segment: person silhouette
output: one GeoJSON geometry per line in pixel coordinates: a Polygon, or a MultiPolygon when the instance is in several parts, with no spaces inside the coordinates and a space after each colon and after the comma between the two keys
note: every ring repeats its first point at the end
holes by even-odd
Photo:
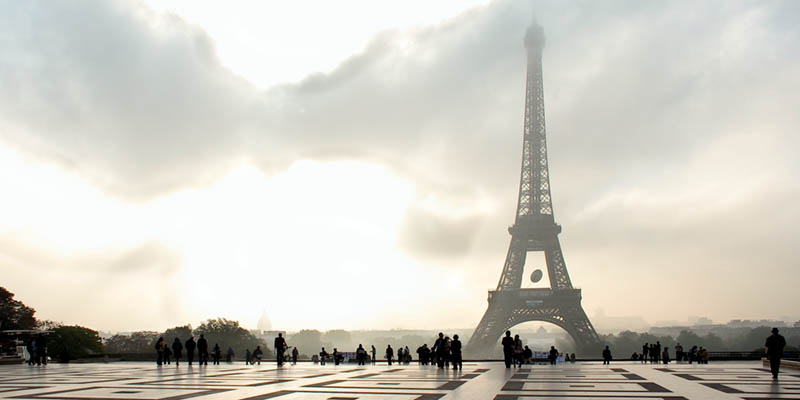
{"type": "Polygon", "coordinates": [[[213,358],[212,365],[219,365],[220,363],[221,354],[221,350],[218,344],[216,342],[212,351],[213,358]]]}
{"type": "Polygon", "coordinates": [[[610,365],[610,362],[612,358],[611,352],[609,348],[610,347],[606,345],[604,350],[602,352],[603,364],[606,365],[610,365]]]}
{"type": "Polygon", "coordinates": [[[455,334],[450,344],[451,358],[454,370],[458,370],[462,369],[462,344],[457,334],[455,334]]]}
{"type": "Polygon", "coordinates": [[[297,364],[297,360],[299,355],[299,351],[296,346],[292,349],[291,356],[292,354],[292,365],[296,365],[297,364]]]}
{"type": "Polygon", "coordinates": [[[208,357],[208,345],[207,340],[204,338],[204,334],[201,334],[197,342],[198,357],[198,361],[199,365],[207,365],[208,357]]]}
{"type": "Polygon", "coordinates": [[[179,364],[180,359],[182,358],[182,354],[183,346],[179,338],[176,337],[173,342],[172,345],[173,356],[174,356],[176,362],[176,366],[180,365],[179,364]]]}
{"type": "Polygon", "coordinates": [[[394,355],[394,352],[390,345],[387,345],[386,351],[385,353],[385,357],[387,360],[388,365],[391,366],[392,364],[392,359],[394,355]]]}
{"type": "Polygon", "coordinates": [[[164,343],[164,341],[163,337],[159,337],[155,345],[155,348],[157,352],[157,366],[161,366],[164,360],[164,351],[166,347],[164,343]]]}
{"type": "Polygon", "coordinates": [[[356,350],[356,355],[357,361],[359,366],[364,365],[365,365],[366,353],[366,351],[361,344],[359,344],[357,349],[356,350]]]}
{"type": "Polygon", "coordinates": [[[514,340],[511,336],[511,331],[506,331],[505,336],[502,340],[501,344],[503,348],[504,360],[506,368],[510,368],[512,363],[513,359],[512,359],[514,351],[514,340]]]}
{"type": "Polygon", "coordinates": [[[285,340],[282,336],[282,333],[279,332],[277,336],[274,341],[274,346],[276,350],[277,365],[281,367],[284,363],[284,353],[287,347],[287,344],[285,340]]]}
{"type": "Polygon", "coordinates": [[[769,359],[771,372],[774,380],[777,380],[780,368],[781,358],[782,358],[784,349],[786,345],[786,341],[784,337],[779,334],[779,329],[774,327],[771,331],[772,334],[767,338],[765,343],[767,358],[769,359]]]}
{"type": "Polygon", "coordinates": [[[192,335],[185,343],[185,348],[187,353],[187,357],[188,365],[191,366],[194,359],[194,354],[196,346],[196,343],[193,336],[192,335]]]}
{"type": "Polygon", "coordinates": [[[376,349],[374,345],[371,345],[371,358],[372,356],[371,363],[374,365],[376,362],[376,349]]]}
{"type": "Polygon", "coordinates": [[[549,360],[551,365],[556,365],[559,354],[558,350],[553,346],[551,346],[551,348],[549,352],[549,360]]]}

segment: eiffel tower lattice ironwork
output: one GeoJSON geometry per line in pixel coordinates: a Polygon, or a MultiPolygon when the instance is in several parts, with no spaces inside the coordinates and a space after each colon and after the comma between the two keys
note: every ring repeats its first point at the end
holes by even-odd
{"type": "Polygon", "coordinates": [[[509,228],[511,240],[502,273],[496,290],[488,292],[488,309],[474,332],[465,350],[471,358],[486,358],[494,356],[499,350],[498,342],[502,334],[513,326],[527,321],[542,321],[552,323],[564,329],[574,340],[579,348],[586,348],[599,343],[599,338],[581,305],[581,290],[573,288],[563,256],[558,237],[562,227],[555,223],[551,196],[547,155],[542,70],[542,53],[544,46],[544,35],[542,27],[535,23],[527,29],[524,41],[527,52],[527,73],[521,175],[517,211],[514,225],[509,228]],[[523,275],[527,252],[544,252],[550,288],[522,288],[523,275]]]}

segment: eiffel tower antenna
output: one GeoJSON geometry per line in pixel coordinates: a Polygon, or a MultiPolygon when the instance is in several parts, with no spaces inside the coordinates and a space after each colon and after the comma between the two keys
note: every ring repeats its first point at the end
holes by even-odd
{"type": "Polygon", "coordinates": [[[471,337],[466,350],[471,357],[490,357],[497,352],[499,339],[503,332],[520,323],[531,321],[540,321],[552,323],[564,329],[581,349],[596,345],[600,342],[597,334],[581,306],[581,290],[573,287],[568,273],[558,237],[562,227],[555,223],[553,210],[547,152],[542,66],[542,55],[545,43],[544,30],[534,19],[527,29],[524,38],[524,44],[527,51],[527,69],[523,137],[523,145],[519,192],[514,225],[508,228],[511,238],[507,255],[496,290],[488,292],[488,309],[471,337]],[[529,252],[544,252],[550,288],[522,288],[525,261],[529,252]]]}

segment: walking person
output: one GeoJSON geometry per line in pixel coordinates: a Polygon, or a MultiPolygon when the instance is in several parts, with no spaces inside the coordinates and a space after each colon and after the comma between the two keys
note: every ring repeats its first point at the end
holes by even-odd
{"type": "Polygon", "coordinates": [[[327,360],[329,356],[329,352],[328,354],[324,347],[322,347],[320,353],[319,352],[320,359],[320,363],[321,365],[325,365],[327,360]]]}
{"type": "Polygon", "coordinates": [[[291,353],[292,359],[292,365],[296,365],[297,364],[297,360],[299,355],[299,351],[296,346],[294,347],[293,348],[291,353]]]}
{"type": "Polygon", "coordinates": [[[284,363],[284,353],[287,348],[287,344],[285,340],[282,336],[282,333],[279,332],[277,337],[274,340],[274,345],[276,353],[277,364],[280,368],[284,363]]]}
{"type": "Polygon", "coordinates": [[[662,353],[662,360],[664,364],[668,364],[670,360],[668,349],[668,347],[664,347],[664,349],[662,353]]]}
{"type": "Polygon", "coordinates": [[[510,368],[511,366],[514,349],[514,340],[511,336],[511,332],[507,330],[501,342],[502,348],[503,346],[504,361],[506,368],[510,368]]]}
{"type": "Polygon", "coordinates": [[[462,363],[462,344],[457,334],[455,334],[452,341],[450,345],[451,354],[451,358],[454,370],[461,370],[463,366],[462,363]]]}
{"type": "Polygon", "coordinates": [[[385,357],[387,360],[388,365],[391,366],[392,364],[392,359],[394,355],[394,352],[390,345],[387,345],[387,347],[385,353],[385,357]]]}
{"type": "Polygon", "coordinates": [[[683,359],[684,358],[684,354],[682,345],[678,342],[675,347],[676,361],[676,362],[680,363],[683,359]]]}
{"type": "Polygon", "coordinates": [[[603,364],[606,365],[610,365],[610,361],[612,360],[611,350],[610,352],[609,346],[606,345],[604,350],[602,352],[603,364]]]}
{"type": "Polygon", "coordinates": [[[40,334],[42,335],[37,336],[35,340],[35,347],[36,361],[37,365],[47,365],[47,354],[46,339],[45,334],[40,334]]]}
{"type": "Polygon", "coordinates": [[[191,366],[194,359],[194,354],[196,346],[196,343],[193,336],[192,335],[185,343],[185,348],[187,353],[187,357],[188,365],[191,366]]]}
{"type": "Polygon", "coordinates": [[[182,354],[183,346],[179,338],[176,337],[173,342],[172,344],[172,348],[173,354],[175,358],[176,364],[176,368],[179,364],[179,362],[182,357],[182,354]]]}
{"type": "Polygon", "coordinates": [[[655,364],[658,364],[660,360],[661,352],[661,347],[660,341],[657,341],[655,347],[655,364]]]}
{"type": "Polygon", "coordinates": [[[642,347],[641,361],[642,363],[646,363],[648,358],[649,352],[649,343],[645,343],[642,347]]]}
{"type": "Polygon", "coordinates": [[[765,343],[767,358],[769,359],[771,372],[774,380],[777,380],[780,368],[780,364],[784,349],[786,345],[786,341],[784,337],[779,334],[779,328],[772,328],[771,332],[772,334],[767,338],[765,343]]]}
{"type": "Polygon", "coordinates": [[[376,362],[376,349],[374,345],[371,345],[371,357],[372,355],[371,363],[374,365],[376,362]]]}
{"type": "Polygon", "coordinates": [[[207,365],[208,357],[208,345],[207,341],[204,337],[204,334],[201,334],[197,342],[199,365],[207,365]]]}
{"type": "Polygon", "coordinates": [[[162,365],[164,358],[164,351],[166,347],[164,343],[164,341],[163,337],[159,337],[155,345],[155,349],[157,352],[157,365],[160,366],[162,365]]]}
{"type": "Polygon", "coordinates": [[[227,363],[231,363],[234,361],[235,355],[234,350],[229,345],[229,347],[226,354],[226,361],[227,363]]]}

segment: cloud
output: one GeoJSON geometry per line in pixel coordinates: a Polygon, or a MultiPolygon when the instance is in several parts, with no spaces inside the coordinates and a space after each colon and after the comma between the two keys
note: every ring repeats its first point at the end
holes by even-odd
{"type": "MultiPolygon", "coordinates": [[[[432,26],[382,32],[362,51],[333,71],[260,91],[222,67],[207,34],[173,16],[155,15],[129,3],[8,3],[0,14],[0,38],[0,62],[0,140],[41,158],[58,160],[113,195],[141,200],[212,181],[242,159],[252,160],[266,170],[278,172],[297,159],[361,159],[383,164],[420,185],[424,195],[442,199],[437,208],[416,203],[407,214],[398,240],[416,259],[471,273],[456,300],[467,310],[485,307],[483,291],[500,273],[517,196],[524,97],[525,57],[522,38],[531,16],[528,2],[497,1],[432,26]],[[496,259],[496,270],[487,273],[485,260],[496,259]],[[470,212],[450,213],[447,208],[463,208],[470,212]]],[[[703,299],[705,286],[725,301],[715,311],[714,319],[733,317],[749,299],[725,293],[727,271],[743,276],[768,264],[770,273],[790,282],[800,280],[788,238],[798,233],[787,221],[798,215],[798,158],[800,115],[800,29],[792,18],[800,9],[793,1],[767,3],[620,1],[596,3],[551,1],[536,3],[537,18],[545,28],[544,79],[551,175],[556,219],[564,225],[562,244],[574,282],[583,285],[585,301],[610,309],[617,300],[609,289],[631,286],[615,278],[622,274],[651,288],[691,287],[681,299],[665,298],[663,305],[628,301],[629,313],[650,313],[646,306],[660,307],[662,318],[676,318],[703,299]],[[753,247],[743,263],[741,247],[753,247]]],[[[789,305],[774,307],[776,315],[789,313],[789,305]]],[[[734,287],[751,292],[755,286],[739,282],[734,287]]],[[[781,285],[783,304],[791,304],[781,285]]]]}

